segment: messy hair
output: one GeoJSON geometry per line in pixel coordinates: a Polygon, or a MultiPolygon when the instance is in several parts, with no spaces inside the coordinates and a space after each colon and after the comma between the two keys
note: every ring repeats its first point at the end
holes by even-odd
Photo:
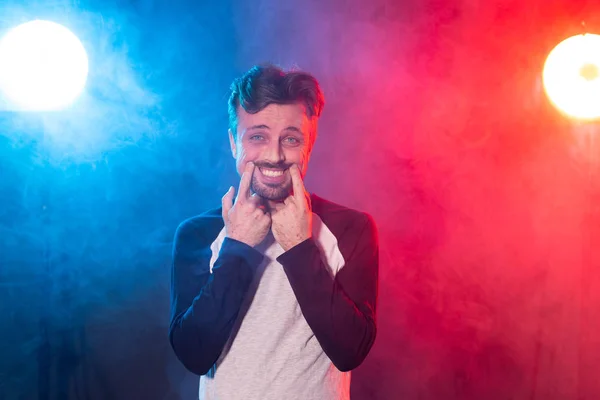
{"type": "Polygon", "coordinates": [[[315,77],[308,73],[295,70],[287,72],[278,67],[271,64],[255,65],[246,73],[233,81],[230,88],[231,92],[228,103],[229,127],[234,137],[237,137],[238,118],[237,113],[238,107],[242,108],[248,113],[253,114],[259,112],[271,104],[302,104],[305,108],[308,117],[320,117],[324,106],[324,96],[318,82],[315,77]]]}

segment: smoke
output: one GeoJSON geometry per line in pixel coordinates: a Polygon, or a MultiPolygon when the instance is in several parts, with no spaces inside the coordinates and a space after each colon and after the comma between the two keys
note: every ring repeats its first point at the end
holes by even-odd
{"type": "Polygon", "coordinates": [[[594,397],[599,391],[592,371],[597,369],[598,298],[593,295],[598,279],[595,256],[597,211],[591,201],[597,189],[581,138],[546,103],[538,81],[545,54],[590,12],[591,5],[579,8],[567,1],[542,7],[510,1],[328,1],[282,2],[269,0],[220,2],[216,5],[151,1],[10,1],[0,6],[0,32],[35,17],[49,19],[72,28],[87,48],[91,67],[86,91],[71,109],[58,113],[0,113],[0,327],[0,398],[33,398],[47,375],[63,377],[45,385],[58,398],[124,398],[176,398],[195,395],[197,378],[185,373],[168,348],[167,336],[170,245],[175,228],[183,219],[214,207],[236,176],[227,141],[226,91],[233,77],[254,64],[269,61],[312,71],[324,86],[326,104],[307,177],[307,189],[333,201],[371,213],[379,226],[381,250],[378,340],[369,357],[353,376],[353,398],[376,399],[514,399],[594,397]]]}
{"type": "Polygon", "coordinates": [[[340,1],[303,3],[302,7],[265,0],[240,6],[236,21],[238,35],[246,44],[241,56],[248,65],[265,59],[310,70],[321,80],[327,101],[307,179],[309,189],[342,204],[370,212],[378,222],[381,239],[381,267],[378,342],[364,366],[355,373],[353,393],[357,398],[488,399],[592,396],[596,391],[588,374],[574,375],[577,362],[594,364],[592,357],[576,362],[577,354],[593,354],[595,346],[567,326],[581,326],[582,332],[597,332],[579,307],[597,309],[600,305],[591,297],[582,297],[579,279],[591,266],[588,236],[598,215],[589,213],[589,195],[596,190],[583,173],[592,165],[581,153],[580,134],[557,118],[543,97],[538,78],[547,52],[574,28],[574,20],[591,18],[590,5],[577,10],[566,2],[547,8],[507,1],[488,3],[468,1],[449,2],[340,1]],[[578,387],[562,381],[564,375],[580,382],[578,387]]]}
{"type": "Polygon", "coordinates": [[[105,155],[142,142],[153,142],[160,136],[170,135],[173,131],[173,123],[168,122],[162,114],[160,97],[147,86],[148,71],[135,62],[138,36],[135,21],[123,11],[116,10],[100,13],[85,10],[67,2],[56,2],[50,6],[44,3],[36,5],[4,5],[0,11],[6,18],[2,27],[5,31],[28,19],[47,18],[63,24],[73,31],[81,40],[88,54],[90,68],[85,91],[69,109],[60,112],[38,113],[3,113],[3,130],[12,140],[15,147],[29,145],[33,142],[38,142],[45,161],[55,165],[101,161],[105,155]]]}
{"type": "Polygon", "coordinates": [[[221,194],[205,192],[227,186],[235,170],[223,168],[226,151],[226,125],[216,124],[226,113],[227,67],[209,63],[228,40],[227,33],[217,40],[210,33],[218,22],[197,26],[195,18],[206,9],[184,14],[174,6],[142,2],[129,6],[120,2],[2,2],[0,33],[33,18],[46,19],[65,25],[79,37],[88,52],[90,71],[85,91],[70,109],[53,113],[1,112],[0,117],[0,231],[3,235],[0,248],[1,322],[0,398],[34,398],[39,391],[58,398],[78,398],[83,392],[100,398],[145,397],[139,391],[130,395],[120,386],[119,377],[137,371],[153,378],[145,385],[146,397],[170,391],[166,368],[170,355],[166,338],[171,241],[178,222],[215,204],[221,194]],[[220,79],[203,79],[212,69],[220,69],[220,79]],[[211,84],[222,88],[210,93],[211,84]],[[202,45],[201,38],[212,38],[202,45]]]}

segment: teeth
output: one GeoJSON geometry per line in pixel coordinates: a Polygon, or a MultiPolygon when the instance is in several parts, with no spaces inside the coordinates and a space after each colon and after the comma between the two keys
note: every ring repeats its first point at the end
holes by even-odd
{"type": "Polygon", "coordinates": [[[279,170],[272,170],[260,169],[261,173],[266,176],[273,177],[277,177],[283,175],[283,171],[279,170]]]}

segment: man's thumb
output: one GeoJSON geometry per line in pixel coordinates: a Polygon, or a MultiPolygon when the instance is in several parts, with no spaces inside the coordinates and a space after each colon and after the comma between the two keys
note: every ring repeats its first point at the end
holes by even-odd
{"type": "Polygon", "coordinates": [[[222,198],[222,214],[224,218],[232,207],[233,205],[233,198],[235,194],[235,189],[232,185],[222,198]]]}

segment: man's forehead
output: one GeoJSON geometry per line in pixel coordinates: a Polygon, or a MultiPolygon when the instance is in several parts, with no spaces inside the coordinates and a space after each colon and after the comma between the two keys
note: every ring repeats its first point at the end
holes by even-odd
{"type": "Polygon", "coordinates": [[[264,125],[268,126],[280,124],[291,124],[295,125],[299,128],[310,120],[305,111],[304,105],[296,104],[284,105],[270,104],[262,110],[256,113],[248,113],[239,106],[238,113],[238,120],[244,125],[250,126],[255,125],[264,125]]]}

